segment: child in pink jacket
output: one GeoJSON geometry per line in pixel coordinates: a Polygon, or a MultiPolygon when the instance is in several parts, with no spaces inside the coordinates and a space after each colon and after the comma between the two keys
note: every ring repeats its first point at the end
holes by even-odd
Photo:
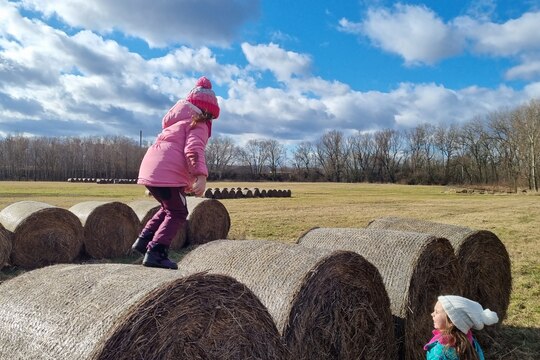
{"type": "Polygon", "coordinates": [[[210,81],[205,77],[201,77],[185,99],[179,100],[167,113],[162,120],[162,131],[158,136],[155,142],[147,151],[142,161],[139,172],[138,183],[146,186],[149,191],[161,205],[160,209],[147,223],[132,247],[145,255],[143,261],[143,266],[177,269],[177,264],[168,259],[168,250],[173,238],[186,220],[188,213],[186,202],[185,193],[191,191],[197,196],[201,196],[205,190],[208,173],[205,158],[205,148],[211,133],[212,119],[218,118],[220,109],[210,81]]]}

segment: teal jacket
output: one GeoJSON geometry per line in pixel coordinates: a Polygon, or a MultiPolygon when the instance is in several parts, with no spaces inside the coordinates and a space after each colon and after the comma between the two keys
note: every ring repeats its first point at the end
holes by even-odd
{"type": "MultiPolygon", "coordinates": [[[[437,341],[431,343],[426,346],[427,350],[426,359],[429,360],[459,360],[456,351],[453,347],[448,347],[442,344],[437,341]]],[[[477,353],[480,360],[485,360],[483,352],[480,346],[477,341],[473,337],[473,345],[477,353]]]]}

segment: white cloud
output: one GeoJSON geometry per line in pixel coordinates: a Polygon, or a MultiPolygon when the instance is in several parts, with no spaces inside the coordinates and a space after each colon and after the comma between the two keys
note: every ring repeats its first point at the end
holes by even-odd
{"type": "Polygon", "coordinates": [[[510,80],[517,79],[532,80],[530,79],[540,78],[540,58],[534,58],[524,57],[522,64],[511,68],[506,72],[505,77],[510,80]]]}
{"type": "Polygon", "coordinates": [[[71,27],[78,28],[84,28],[102,33],[108,33],[114,30],[118,30],[128,35],[139,37],[152,46],[160,47],[172,43],[200,44],[202,42],[208,44],[226,46],[234,39],[239,30],[246,22],[254,20],[259,16],[260,4],[259,0],[156,0],[151,1],[143,0],[50,0],[46,1],[38,0],[22,0],[21,4],[26,8],[41,12],[47,16],[56,16],[71,27]]]}
{"type": "Polygon", "coordinates": [[[536,51],[540,49],[540,12],[529,12],[522,15],[516,19],[511,19],[501,24],[483,21],[479,21],[470,17],[460,17],[455,19],[454,23],[461,33],[469,39],[475,52],[483,54],[498,56],[512,56],[531,51],[536,51]]]}
{"type": "MultiPolygon", "coordinates": [[[[474,87],[463,89],[451,89],[435,84],[403,84],[390,91],[357,91],[347,84],[314,76],[310,73],[312,60],[309,55],[291,51],[274,44],[241,44],[248,63],[247,67],[222,63],[209,47],[177,47],[160,57],[146,59],[121,44],[89,30],[70,30],[69,34],[39,21],[23,17],[11,2],[0,1],[0,129],[0,134],[15,132],[38,135],[66,136],[73,135],[138,134],[139,130],[151,138],[160,130],[160,118],[172,103],[187,92],[195,82],[195,74],[207,74],[220,89],[219,100],[222,110],[220,118],[215,124],[215,133],[245,139],[247,134],[253,137],[275,138],[284,141],[314,140],[329,128],[345,131],[381,129],[398,126],[413,126],[422,122],[440,123],[469,120],[472,116],[494,110],[501,106],[515,106],[540,93],[540,86],[532,83],[521,92],[504,87],[493,89],[474,87]],[[257,81],[261,71],[269,71],[281,83],[279,87],[261,86],[257,81]]],[[[415,56],[416,62],[430,57],[415,56]]],[[[517,68],[515,76],[524,73],[517,68]]]]}
{"type": "Polygon", "coordinates": [[[267,45],[251,45],[247,43],[242,43],[242,50],[252,68],[265,71],[268,70],[272,72],[279,81],[287,81],[294,75],[304,75],[310,72],[311,58],[307,55],[285,50],[275,44],[271,43],[267,45]]]}
{"type": "Polygon", "coordinates": [[[341,28],[345,31],[365,35],[377,46],[386,51],[400,55],[407,64],[432,64],[444,58],[457,54],[462,51],[464,40],[449,24],[445,24],[435,13],[426,7],[397,4],[391,9],[369,9],[365,19],[361,23],[355,24],[343,18],[340,22],[341,28]]]}

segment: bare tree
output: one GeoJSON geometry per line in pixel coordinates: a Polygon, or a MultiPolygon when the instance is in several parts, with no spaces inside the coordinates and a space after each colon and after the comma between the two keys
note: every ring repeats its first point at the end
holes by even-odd
{"type": "Polygon", "coordinates": [[[274,139],[268,139],[263,141],[263,145],[267,154],[267,163],[273,180],[277,180],[277,173],[279,168],[283,166],[285,162],[287,157],[286,150],[285,146],[278,141],[274,139]]]}
{"type": "Polygon", "coordinates": [[[540,100],[533,100],[526,106],[522,106],[515,111],[513,119],[515,128],[519,135],[522,152],[525,161],[527,165],[527,176],[530,190],[538,191],[538,159],[540,147],[540,100]]]}
{"type": "Polygon", "coordinates": [[[263,173],[264,167],[267,162],[268,158],[268,153],[265,146],[265,141],[261,139],[250,139],[247,143],[241,150],[241,156],[243,163],[249,167],[252,176],[257,179],[261,178],[263,173]]]}
{"type": "Polygon", "coordinates": [[[447,127],[443,125],[438,126],[435,131],[434,138],[434,143],[435,147],[439,150],[442,155],[443,163],[443,183],[446,184],[450,181],[451,165],[452,160],[455,154],[458,150],[459,144],[459,130],[457,125],[453,124],[447,127]]]}
{"type": "Polygon", "coordinates": [[[239,150],[231,138],[219,136],[211,137],[206,148],[206,159],[208,167],[210,173],[216,174],[218,179],[222,179],[223,174],[226,170],[228,168],[235,163],[239,155],[239,150]]]}
{"type": "Polygon", "coordinates": [[[316,151],[317,159],[327,179],[331,181],[341,182],[343,175],[346,159],[346,151],[343,133],[339,131],[333,130],[323,135],[316,145],[316,151]]]}
{"type": "Polygon", "coordinates": [[[497,152],[500,158],[500,161],[509,182],[510,181],[515,192],[517,192],[518,185],[518,181],[521,171],[521,163],[519,145],[519,140],[515,129],[512,125],[513,114],[509,111],[500,111],[489,114],[489,125],[495,146],[493,150],[497,152]]]}
{"type": "Polygon", "coordinates": [[[308,141],[304,141],[299,143],[296,147],[293,152],[293,165],[298,171],[302,172],[302,178],[307,179],[311,176],[316,167],[315,163],[316,159],[314,147],[312,143],[308,141]]]}
{"type": "Polygon", "coordinates": [[[376,154],[378,170],[379,170],[379,181],[389,181],[393,183],[397,182],[397,173],[404,158],[403,144],[402,143],[401,134],[397,131],[393,129],[386,129],[375,133],[376,154]]]}

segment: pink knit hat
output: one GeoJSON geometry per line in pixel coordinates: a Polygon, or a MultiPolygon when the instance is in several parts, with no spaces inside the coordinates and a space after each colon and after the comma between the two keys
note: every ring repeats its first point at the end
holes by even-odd
{"type": "Polygon", "coordinates": [[[214,119],[218,118],[220,110],[215,94],[212,89],[212,85],[209,79],[203,76],[199,78],[194,87],[189,93],[185,99],[200,109],[211,114],[214,119]]]}

